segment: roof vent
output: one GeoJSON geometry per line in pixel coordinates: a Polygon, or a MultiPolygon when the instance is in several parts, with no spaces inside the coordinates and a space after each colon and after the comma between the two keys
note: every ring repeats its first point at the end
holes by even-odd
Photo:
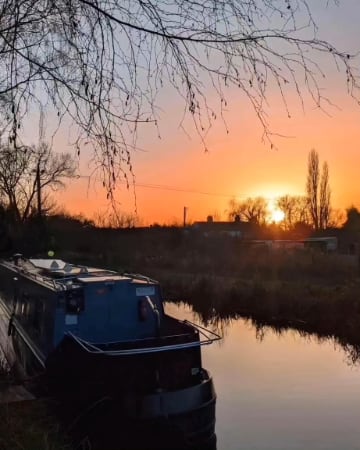
{"type": "Polygon", "coordinates": [[[64,267],[64,272],[66,273],[70,273],[72,270],[72,265],[67,263],[66,263],[64,267]]]}
{"type": "Polygon", "coordinates": [[[59,269],[59,267],[58,263],[54,260],[53,260],[50,266],[50,269],[54,270],[59,269]]]}

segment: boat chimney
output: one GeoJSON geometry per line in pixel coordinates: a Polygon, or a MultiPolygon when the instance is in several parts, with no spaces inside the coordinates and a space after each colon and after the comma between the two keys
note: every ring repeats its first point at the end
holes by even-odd
{"type": "Polygon", "coordinates": [[[19,262],[21,258],[22,260],[22,254],[18,253],[16,255],[15,253],[13,257],[15,266],[19,266],[19,262]]]}

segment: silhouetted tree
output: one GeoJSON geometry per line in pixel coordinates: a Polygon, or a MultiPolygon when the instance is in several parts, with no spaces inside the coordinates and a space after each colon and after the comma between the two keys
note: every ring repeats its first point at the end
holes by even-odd
{"type": "Polygon", "coordinates": [[[269,86],[276,86],[287,112],[286,92],[289,85],[303,100],[303,93],[308,92],[316,105],[321,108],[325,99],[318,83],[326,71],[318,57],[326,53],[343,73],[351,94],[357,97],[358,79],[353,56],[336,48],[333,44],[321,38],[308,0],[208,0],[204,2],[189,0],[132,0],[0,0],[0,112],[11,143],[18,145],[21,126],[35,106],[51,105],[57,113],[59,125],[65,116],[76,126],[74,143],[79,153],[83,144],[91,145],[94,158],[103,174],[104,186],[111,192],[117,179],[122,176],[127,180],[132,170],[130,155],[136,145],[136,137],[140,124],[152,123],[156,128],[159,115],[156,100],[159,92],[168,87],[174,88],[184,101],[184,110],[190,114],[200,135],[204,137],[211,124],[226,106],[225,88],[232,85],[244,92],[264,129],[266,139],[271,142],[265,108],[269,86]],[[219,96],[219,108],[212,109],[205,91],[210,86],[219,96]]]}
{"type": "Polygon", "coordinates": [[[317,230],[322,229],[326,229],[329,225],[331,217],[331,192],[329,182],[329,171],[327,162],[324,162],[321,174],[320,176],[319,159],[317,151],[313,149],[309,152],[308,161],[308,167],[306,189],[308,202],[308,206],[313,227],[317,230]]]}
{"type": "Polygon", "coordinates": [[[284,214],[284,218],[282,222],[283,228],[287,230],[292,230],[296,224],[302,223],[305,224],[309,224],[308,203],[307,197],[303,196],[298,196],[284,195],[286,196],[279,197],[276,201],[276,207],[281,210],[284,214]]]}
{"type": "Polygon", "coordinates": [[[350,206],[350,207],[346,209],[346,220],[344,224],[344,228],[350,231],[360,232],[360,211],[354,206],[350,206]]]}
{"type": "Polygon", "coordinates": [[[345,214],[344,210],[336,208],[331,208],[331,212],[328,224],[328,227],[333,228],[339,228],[343,226],[345,222],[346,218],[346,214],[345,214]]]}
{"type": "Polygon", "coordinates": [[[6,210],[3,205],[0,204],[0,252],[7,251],[12,249],[12,240],[10,236],[9,229],[9,221],[7,215],[8,215],[6,210]]]}
{"type": "Polygon", "coordinates": [[[96,213],[93,218],[95,225],[101,228],[133,228],[139,224],[139,218],[134,214],[128,213],[121,211],[118,207],[114,206],[111,210],[105,213],[101,212],[96,213]]]}
{"type": "Polygon", "coordinates": [[[238,216],[241,220],[254,223],[255,224],[264,224],[268,215],[268,206],[267,202],[263,197],[259,197],[253,198],[250,197],[245,200],[241,201],[237,201],[233,198],[229,203],[228,216],[230,220],[234,220],[238,216]]]}
{"type": "Polygon", "coordinates": [[[319,215],[320,229],[327,229],[330,223],[331,213],[331,192],[329,182],[329,171],[327,162],[325,161],[323,164],[320,186],[320,196],[319,215]]]}
{"type": "Polygon", "coordinates": [[[288,230],[292,228],[294,219],[294,210],[295,206],[294,197],[293,197],[289,195],[284,195],[286,196],[279,197],[276,201],[276,207],[284,213],[284,217],[282,221],[282,224],[283,228],[288,230]]]}
{"type": "Polygon", "coordinates": [[[310,214],[313,226],[317,231],[320,227],[319,212],[319,204],[318,200],[320,175],[319,172],[319,160],[318,153],[313,148],[308,155],[308,167],[306,189],[310,214]]]}
{"type": "Polygon", "coordinates": [[[3,203],[10,212],[16,222],[21,223],[25,221],[38,211],[40,199],[40,207],[45,211],[50,203],[48,194],[50,190],[55,190],[64,186],[63,179],[75,176],[76,165],[74,160],[69,153],[52,153],[50,147],[43,143],[36,147],[14,147],[4,146],[0,147],[0,195],[3,203]]]}

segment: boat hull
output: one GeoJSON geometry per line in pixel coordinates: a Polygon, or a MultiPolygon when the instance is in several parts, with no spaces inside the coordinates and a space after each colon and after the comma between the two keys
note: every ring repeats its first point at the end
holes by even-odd
{"type": "MultiPolygon", "coordinates": [[[[106,449],[133,448],[180,448],[213,449],[216,441],[215,430],[215,412],[216,396],[212,379],[206,370],[202,369],[197,381],[190,386],[175,389],[147,388],[147,392],[140,392],[124,382],[124,375],[108,378],[104,383],[99,383],[98,375],[112,372],[111,367],[124,365],[124,360],[109,357],[108,366],[104,357],[96,362],[92,361],[88,367],[83,367],[80,379],[72,376],[63,378],[67,367],[54,379],[40,363],[29,346],[28,341],[14,326],[10,337],[8,333],[9,315],[3,307],[0,311],[0,345],[8,362],[18,375],[27,379],[27,387],[37,396],[51,393],[61,400],[61,409],[66,408],[60,419],[75,421],[74,431],[75,439],[80,440],[87,436],[93,443],[93,448],[103,448],[105,435],[106,449]],[[104,371],[97,372],[97,379],[92,378],[91,366],[103,367],[104,371]],[[87,373],[87,379],[82,377],[87,373]],[[57,382],[62,377],[62,383],[57,382]],[[120,426],[121,437],[118,432],[120,426]]],[[[128,376],[135,370],[130,366],[124,373],[128,376]]],[[[74,361],[80,355],[72,355],[69,361],[74,361]]]]}
{"type": "Polygon", "coordinates": [[[5,361],[8,369],[17,374],[25,375],[25,371],[22,366],[19,360],[20,354],[17,354],[16,349],[15,351],[16,345],[14,342],[13,336],[9,336],[9,330],[10,314],[0,298],[0,350],[5,361]]]}
{"type": "Polygon", "coordinates": [[[39,355],[31,339],[18,323],[17,325],[15,321],[11,322],[11,315],[6,306],[0,298],[0,349],[5,359],[9,368],[14,375],[20,379],[29,379],[41,375],[45,373],[45,362],[39,355]]]}
{"type": "MultiPolygon", "coordinates": [[[[93,449],[138,449],[173,449],[214,450],[216,446],[215,423],[215,408],[216,398],[211,377],[198,386],[171,392],[159,392],[141,396],[131,394],[125,395],[121,398],[90,396],[77,404],[73,397],[68,398],[69,406],[64,413],[67,419],[75,444],[85,440],[90,442],[93,449]],[[71,409],[72,415],[68,416],[71,409]]],[[[63,397],[62,408],[67,402],[63,397]]]]}
{"type": "Polygon", "coordinates": [[[0,344],[10,366],[27,381],[26,387],[36,396],[56,399],[58,416],[79,439],[76,446],[82,446],[81,440],[90,437],[92,449],[131,448],[199,448],[215,442],[215,409],[216,397],[212,380],[207,371],[202,368],[201,347],[221,338],[216,334],[200,326],[168,316],[164,310],[159,283],[141,275],[121,274],[103,269],[72,265],[61,260],[24,258],[15,254],[11,260],[0,262],[0,344]]]}

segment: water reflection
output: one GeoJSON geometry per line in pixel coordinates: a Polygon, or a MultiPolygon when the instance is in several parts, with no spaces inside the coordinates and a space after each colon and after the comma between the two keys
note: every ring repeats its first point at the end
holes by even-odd
{"type": "Polygon", "coordinates": [[[343,350],[345,354],[347,363],[352,366],[360,364],[360,330],[349,330],[348,336],[327,333],[310,326],[306,323],[302,321],[283,321],[273,318],[258,318],[251,315],[241,314],[227,309],[224,312],[222,308],[218,309],[214,307],[209,308],[203,304],[195,305],[190,305],[185,302],[179,301],[180,302],[172,301],[172,303],[179,306],[182,311],[191,308],[188,314],[193,320],[197,320],[225,338],[231,325],[239,319],[243,320],[255,329],[256,337],[260,342],[265,338],[266,334],[273,333],[279,336],[286,334],[290,330],[295,330],[301,337],[310,341],[314,341],[320,344],[324,342],[333,342],[334,346],[343,350]]]}
{"type": "MultiPolygon", "coordinates": [[[[341,338],[319,333],[311,333],[304,323],[285,324],[272,320],[267,321],[214,310],[194,311],[189,305],[168,303],[165,310],[173,316],[200,323],[223,335],[224,339],[218,343],[203,348],[203,365],[212,372],[217,395],[216,416],[217,442],[194,446],[198,450],[320,450],[359,449],[360,431],[357,418],[360,410],[360,346],[341,338]]],[[[110,398],[87,399],[87,404],[75,405],[73,398],[61,398],[63,429],[71,434],[77,449],[110,450],[190,449],[189,443],[183,443],[177,429],[166,429],[163,423],[141,423],[127,422],[120,417],[110,398]]]]}
{"type": "Polygon", "coordinates": [[[225,331],[223,342],[203,349],[204,364],[213,374],[218,397],[217,406],[217,450],[224,450],[325,450],[354,450],[359,448],[360,432],[357,419],[360,409],[360,373],[358,347],[335,338],[320,334],[315,335],[300,327],[271,323],[227,314],[224,318],[215,311],[207,312],[205,317],[183,304],[167,304],[169,313],[183,319],[204,321],[216,329],[225,331]]]}

